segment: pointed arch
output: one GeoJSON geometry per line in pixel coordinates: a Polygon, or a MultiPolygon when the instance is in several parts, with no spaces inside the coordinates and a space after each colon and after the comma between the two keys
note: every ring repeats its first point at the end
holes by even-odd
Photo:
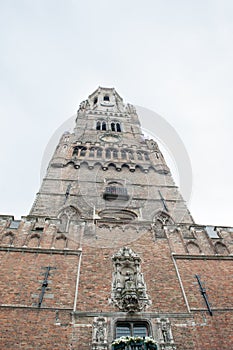
{"type": "Polygon", "coordinates": [[[27,240],[26,243],[27,241],[26,245],[29,247],[39,247],[40,243],[41,236],[37,233],[30,235],[27,240]]]}
{"type": "Polygon", "coordinates": [[[215,248],[216,254],[223,255],[228,255],[229,253],[227,246],[223,243],[219,241],[215,243],[215,248]]]}
{"type": "Polygon", "coordinates": [[[69,206],[62,209],[59,214],[58,217],[60,220],[59,228],[58,231],[61,232],[68,232],[71,221],[78,220],[79,220],[80,216],[80,212],[78,209],[73,206],[69,206]]]}
{"type": "Polygon", "coordinates": [[[166,212],[162,210],[159,211],[154,215],[153,220],[154,223],[157,224],[161,226],[162,224],[162,226],[167,225],[171,225],[175,223],[175,222],[171,216],[166,212]]]}
{"type": "Polygon", "coordinates": [[[54,245],[53,243],[54,248],[58,249],[62,249],[67,248],[67,244],[68,242],[67,237],[63,234],[59,234],[61,235],[55,236],[54,241],[54,245]]]}
{"type": "Polygon", "coordinates": [[[155,235],[155,238],[165,238],[166,236],[164,228],[164,226],[174,224],[174,221],[168,213],[163,211],[159,211],[154,215],[153,219],[153,223],[152,227],[155,235]]]}
{"type": "Polygon", "coordinates": [[[200,254],[201,252],[201,250],[199,246],[196,242],[190,241],[186,244],[186,247],[189,254],[200,254]]]}
{"type": "Polygon", "coordinates": [[[2,237],[2,242],[0,242],[4,245],[12,245],[14,240],[15,236],[12,232],[9,232],[5,233],[2,237]]]}

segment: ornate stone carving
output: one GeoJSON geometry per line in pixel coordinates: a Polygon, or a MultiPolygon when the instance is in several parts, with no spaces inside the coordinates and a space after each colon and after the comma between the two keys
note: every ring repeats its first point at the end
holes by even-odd
{"type": "Polygon", "coordinates": [[[94,318],[93,327],[92,346],[92,350],[105,350],[108,348],[107,345],[107,319],[104,317],[96,317],[94,318]]]}
{"type": "Polygon", "coordinates": [[[170,321],[169,320],[168,318],[159,318],[157,319],[158,335],[158,340],[160,345],[160,349],[163,350],[176,350],[176,346],[175,346],[172,334],[170,321]]]}
{"type": "Polygon", "coordinates": [[[146,306],[150,304],[149,298],[146,292],[146,285],[144,281],[143,275],[140,268],[141,258],[137,254],[127,247],[122,247],[112,258],[114,264],[114,268],[112,288],[112,293],[111,300],[120,310],[130,312],[135,312],[143,310],[146,306]]]}
{"type": "Polygon", "coordinates": [[[129,104],[127,104],[126,107],[126,111],[130,114],[136,114],[136,109],[133,105],[129,104]]]}
{"type": "Polygon", "coordinates": [[[164,226],[174,224],[174,223],[170,216],[166,213],[162,211],[160,212],[159,212],[153,220],[154,222],[152,225],[152,230],[153,230],[155,234],[155,238],[164,238],[166,237],[164,229],[164,226]]]}
{"type": "Polygon", "coordinates": [[[77,111],[83,111],[90,107],[89,101],[87,100],[83,101],[82,101],[79,106],[79,110],[77,111]]]}

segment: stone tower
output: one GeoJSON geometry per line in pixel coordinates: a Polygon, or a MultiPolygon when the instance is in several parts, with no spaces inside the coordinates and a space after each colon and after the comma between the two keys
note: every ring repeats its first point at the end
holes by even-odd
{"type": "Polygon", "coordinates": [[[111,349],[168,349],[186,350],[197,349],[230,349],[233,345],[230,325],[233,325],[232,306],[232,237],[233,228],[206,226],[195,224],[175,183],[155,140],[145,140],[135,108],[131,105],[125,104],[114,88],[99,88],[79,106],[74,132],[63,134],[49,164],[46,175],[29,215],[16,222],[12,216],[1,216],[1,247],[2,265],[1,269],[2,293],[1,313],[2,327],[1,348],[106,350],[111,349]]]}

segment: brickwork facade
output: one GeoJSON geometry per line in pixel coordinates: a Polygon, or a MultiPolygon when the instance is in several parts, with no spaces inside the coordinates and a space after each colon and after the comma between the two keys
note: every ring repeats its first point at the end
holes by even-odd
{"type": "Polygon", "coordinates": [[[233,298],[232,294],[233,280],[233,229],[229,227],[211,227],[195,224],[180,193],[174,183],[169,170],[155,141],[144,139],[134,106],[126,105],[114,89],[99,88],[80,105],[73,134],[66,133],[62,136],[49,165],[47,173],[29,215],[16,222],[12,216],[0,216],[1,296],[1,330],[0,349],[64,349],[93,350],[128,349],[122,342],[117,345],[112,342],[121,336],[140,336],[144,345],[138,345],[137,349],[180,350],[206,350],[229,349],[233,348],[233,298]],[[145,336],[150,337],[154,347],[147,345],[145,336]]]}

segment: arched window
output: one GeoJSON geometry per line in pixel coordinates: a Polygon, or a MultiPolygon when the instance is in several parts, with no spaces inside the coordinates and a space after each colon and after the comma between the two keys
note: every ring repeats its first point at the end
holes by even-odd
{"type": "Polygon", "coordinates": [[[113,158],[117,158],[118,156],[118,151],[115,149],[112,150],[113,158]]]}
{"type": "Polygon", "coordinates": [[[147,154],[145,151],[144,156],[145,160],[149,160],[148,152],[147,154]]]}
{"type": "Polygon", "coordinates": [[[82,147],[80,152],[80,156],[83,156],[81,157],[85,156],[87,148],[86,147],[82,147]]]}
{"type": "Polygon", "coordinates": [[[117,132],[121,132],[121,128],[120,123],[116,123],[116,130],[117,132]]]}
{"type": "Polygon", "coordinates": [[[143,160],[141,152],[137,152],[137,156],[138,160],[143,160]]]}
{"type": "Polygon", "coordinates": [[[98,101],[98,98],[96,96],[94,99],[94,103],[95,105],[98,101]]]}
{"type": "Polygon", "coordinates": [[[110,101],[109,95],[105,95],[103,99],[105,101],[110,101]]]}
{"type": "Polygon", "coordinates": [[[94,157],[94,153],[95,149],[93,146],[91,149],[90,147],[89,156],[90,157],[94,157]]]}
{"type": "Polygon", "coordinates": [[[100,121],[97,121],[96,128],[96,130],[101,130],[101,125],[100,121]]]}
{"type": "Polygon", "coordinates": [[[101,158],[102,156],[102,150],[103,149],[99,148],[97,150],[97,158],[101,158]]]}
{"type": "Polygon", "coordinates": [[[104,130],[106,130],[106,122],[104,120],[102,123],[102,130],[106,131],[104,130]]]}
{"type": "Polygon", "coordinates": [[[106,158],[110,159],[111,157],[111,150],[110,149],[106,149],[106,158]]]}
{"type": "Polygon", "coordinates": [[[77,155],[78,153],[79,148],[77,147],[75,147],[73,151],[73,156],[77,155]]]}
{"type": "Polygon", "coordinates": [[[115,123],[111,123],[111,129],[112,131],[116,131],[115,128],[115,123]]]}
{"type": "Polygon", "coordinates": [[[134,159],[132,151],[128,151],[128,157],[130,160],[134,159]]]}
{"type": "Polygon", "coordinates": [[[70,206],[66,208],[61,212],[61,213],[58,218],[60,219],[59,232],[68,232],[70,223],[72,221],[78,220],[80,216],[79,212],[74,207],[70,206]]]}
{"type": "Polygon", "coordinates": [[[126,159],[126,151],[125,150],[121,150],[121,157],[122,159],[126,159]]]}

